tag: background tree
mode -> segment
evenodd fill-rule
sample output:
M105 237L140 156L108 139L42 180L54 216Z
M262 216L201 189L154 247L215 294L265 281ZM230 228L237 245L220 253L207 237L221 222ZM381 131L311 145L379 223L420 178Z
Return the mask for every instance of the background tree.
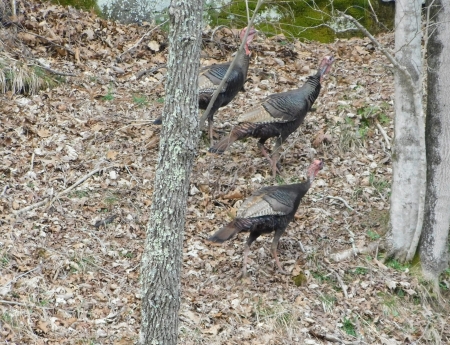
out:
M427 61L428 65L427 89L428 93L427 102L426 133L427 183L423 231L420 242L420 259L424 276L428 279L437 282L439 275L448 265L448 235L450 224L450 155L448 146L450 142L450 71L448 67L450 63L450 1L434 0L429 3L430 21L428 25L432 28L427 47L428 57Z
M140 338L141 344L176 344L179 322L178 313L180 305L180 278L187 197L190 176L198 144L198 79L203 0L173 0L169 8L170 22L168 68L165 105L164 105L158 164L154 188L153 199L142 261L142 320Z
M394 136L392 157L393 171L390 217L390 227L388 235L390 249L389 256L403 262L411 260L415 255L420 236L423 218L423 207L425 191L425 135L422 95L421 14L422 0L411 1L405 0L400 0L396 2L395 27L395 58L401 67L394 70L395 90L395 107Z
M450 34L450 2L431 0L428 5L427 26L425 41L428 41L428 71L426 138L422 106L422 68L420 23L421 17L420 4L416 1L412 7L401 1L396 2L396 30L395 34L396 56L392 56L385 48L380 46L374 37L353 18L347 15L341 14L353 22L382 50L395 67L395 134L393 158L393 176L391 206L391 226L387 237L389 249L388 257L394 257L401 261L410 261L419 252L423 276L437 284L439 275L448 265L448 237L450 222L450 187L448 183L450 176L450 157L447 146L450 141L450 119L447 114L449 107L450 73L447 68L450 58L450 44L447 39ZM428 31L432 33L427 40Z

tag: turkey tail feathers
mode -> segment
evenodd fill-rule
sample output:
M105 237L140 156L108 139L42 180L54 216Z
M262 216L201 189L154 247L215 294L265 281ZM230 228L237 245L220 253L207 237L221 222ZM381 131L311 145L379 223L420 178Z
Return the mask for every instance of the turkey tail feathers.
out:
M208 241L219 243L222 243L230 239L237 234L240 230L235 221L233 221L227 225L223 227L215 233L210 237L209 236Z

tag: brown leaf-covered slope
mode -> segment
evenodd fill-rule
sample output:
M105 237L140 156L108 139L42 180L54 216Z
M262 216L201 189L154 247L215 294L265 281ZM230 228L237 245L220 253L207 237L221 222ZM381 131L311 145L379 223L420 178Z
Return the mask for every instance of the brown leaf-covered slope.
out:
M390 150L383 133L392 137L393 78L391 66L366 40L354 39L328 44L288 42L281 36L266 39L261 35L251 44L253 53L246 90L216 114L216 124L228 132L240 114L269 94L300 86L325 54L337 58L312 112L307 115L303 126L286 141L281 156L284 172L283 180L274 181L268 166L252 141L236 143L232 150L221 156L209 155L207 142L201 141L190 190L183 262L180 344L330 344L338 339L349 342L359 339L361 344L435 344L439 335L445 344L450 337L449 318L445 310L432 311L422 286L410 268L394 264L385 267L376 251L354 255L384 233L389 206ZM152 196L160 129L150 123L161 113L164 96L164 65L167 57L167 33L147 26L126 26L101 20L90 14L45 3L24 2L18 19L22 44L15 44L14 26L0 29L1 41L11 57L27 62L45 63L53 70L77 75L34 96L0 94L0 342L23 344L130 344L137 341L140 318L139 265ZM253 244L248 266L249 279L237 280L241 267L245 235L214 248L204 240L232 219L242 200L261 187L304 180L304 171L314 157L324 160L325 165L279 243L278 254L290 276L278 275L270 255L271 237L262 237ZM240 42L226 30L218 30L211 42L211 31L204 32L202 64L223 63ZM377 37L385 45L392 47L392 34ZM346 259L336 264L333 254L349 251ZM443 278L442 287L448 286L448 276Z

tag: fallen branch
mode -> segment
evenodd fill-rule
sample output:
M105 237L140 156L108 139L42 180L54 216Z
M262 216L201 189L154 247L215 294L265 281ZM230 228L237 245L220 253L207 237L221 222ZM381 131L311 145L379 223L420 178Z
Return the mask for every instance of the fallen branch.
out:
M136 74L136 80L138 80L144 76L144 75L155 72L156 71L163 68L166 68L167 66L166 64L163 64L159 65L150 69L145 70L141 71Z
M9 187L9 185L5 185L3 189L1 195L0 193L0 197L3 197L3 194L4 196L6 192Z
M132 50L139 46L143 39L156 29L168 22L168 19L166 20L154 27L143 35L137 42L136 44L135 44L130 48L122 53L117 57L116 56L116 61L119 62L121 61L122 56L128 53Z
M67 76L76 76L76 74L71 73L67 73L54 70L46 66L40 62L36 60L37 64L36 62L34 65L47 71L48 72L49 72L56 75Z
M373 242L368 245L364 247L360 248L355 247L355 248L348 249L340 252L331 254L330 258L336 262L339 262L350 258L359 254L366 254L372 252L378 248L379 244L379 242Z
M348 299L347 289L348 287L349 286L345 285L338 273L332 269L328 267L327 268L328 270L335 275L337 279L344 294L345 299Z
M355 345L362 344L362 342L360 341L353 341L355 342L346 341L335 336L327 333L325 333L322 331L318 331L312 328L311 328L307 330L311 335L319 339L321 339L337 343L348 345Z
M324 198L327 198L341 201L347 208L353 212L358 213L356 214L360 214L359 212L355 210L350 206L349 205L344 199L340 197L331 196L327 196Z
M20 214L39 207L46 204L47 203L50 205L57 199L62 196L68 193L79 185L81 184L93 175L103 170L106 170L115 167L117 167L117 165L113 165L108 167L97 168L93 170L86 175L77 180L75 183L66 189L62 191L52 198L47 198L37 203L28 206L13 212L16 216Z
M376 121L376 125L379 130L381 133L385 141L386 141L388 150L392 149L391 148L390 143L390 139L387 134L382 127L378 121Z
M40 306L36 305L27 304L13 301L1 300L0 299L0 304L14 305L23 306L29 308L37 308L51 310L49 309L54 309L56 308Z
M31 32L32 31L22 30L25 32L28 34L29 34L44 40L53 45L67 51L68 52L73 55L75 55L75 52L71 49L54 42L50 39L44 36Z

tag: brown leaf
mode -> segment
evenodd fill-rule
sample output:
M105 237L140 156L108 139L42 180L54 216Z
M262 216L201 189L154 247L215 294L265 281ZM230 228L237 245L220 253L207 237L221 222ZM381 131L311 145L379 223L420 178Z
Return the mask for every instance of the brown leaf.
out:
M36 327L40 330L45 333L48 333L48 323L40 320L39 322L38 320Z
M115 160L118 154L118 152L111 150L109 151L108 151L106 155L107 159L114 160Z
M243 197L243 195L239 187L233 191L230 192L223 196L224 199L242 199Z
M13 201L12 206L14 210L16 210L20 208L20 206L18 202L17 201Z
M49 137L50 135L50 131L46 129L43 128L43 129L38 130L37 133L40 137L45 138Z
M150 41L147 45L152 51L157 52L160 50L160 44L158 42L154 41Z

